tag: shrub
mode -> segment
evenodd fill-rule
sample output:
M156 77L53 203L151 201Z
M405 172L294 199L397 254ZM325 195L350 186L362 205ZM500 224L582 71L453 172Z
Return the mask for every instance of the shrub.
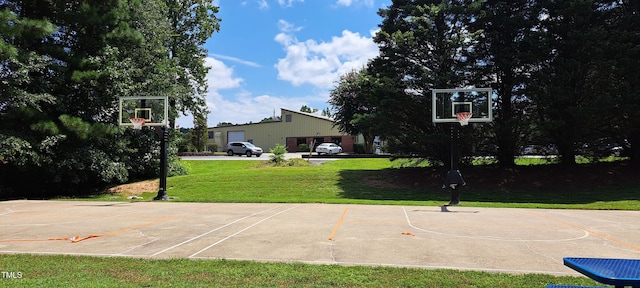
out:
M276 144L275 148L269 150L270 153L274 153L270 157L270 161L276 164L276 165L280 165L285 162L284 155L287 152L286 147L280 144Z
M297 150L300 152L308 152L309 150L309 145L304 143L298 145Z

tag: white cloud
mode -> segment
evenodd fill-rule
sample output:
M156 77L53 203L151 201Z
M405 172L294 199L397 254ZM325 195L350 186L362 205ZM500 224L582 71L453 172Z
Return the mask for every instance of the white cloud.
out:
M281 6L290 7L296 2L304 2L304 0L278 0L279 5Z
M211 57L207 57L205 60L205 67L211 67L207 75L207 78L210 92L221 89L226 89L239 87L243 80L242 78L237 78L233 76L233 69L226 66L223 62Z
M239 63L245 65L255 67L260 67L262 66L257 63L230 56L218 54L210 54L210 56L215 57L213 58L227 60Z
M339 6L350 6L353 4L361 4L367 6L373 6L374 2L374 0L337 0L337 3L335 3Z
M295 26L295 25L284 20L280 19L277 24L280 31L283 32L288 33L301 31L304 28L301 26Z
M274 40L284 46L286 57L279 59L276 65L279 79L288 81L297 86L307 83L322 89L330 89L342 74L354 69L359 69L366 65L367 61L380 54L378 48L372 39L344 29L341 36L333 36L330 42L317 42L311 39L300 43L289 33L279 33Z
M259 9L265 9L269 8L269 6L266 0L257 0L259 1L255 1L258 3Z
M349 6L351 5L353 1L351 0L338 0L337 3L338 5Z
M210 112L208 116L208 124L211 128L221 122L230 122L234 124L256 123L265 118L273 116L274 112L276 116L280 116L280 108L297 109L303 105L309 105L304 98L286 98L266 94L255 96L247 91L240 91L227 99L218 93L211 94L208 98L208 105Z
M235 76L233 68L227 66L221 61L217 60L217 56L205 58L205 66L212 67L209 71L206 78L209 85L209 91L206 96L207 107L210 112L207 118L208 126L212 127L221 122L230 122L234 124L242 124L251 122L255 123L260 121L264 118L273 116L274 112L278 116L280 116L280 108L297 109L305 105L313 107L311 103L318 100L318 95L311 95L304 97L289 98L265 94L255 96L250 92L242 89L241 85L246 79ZM193 118L191 114L186 115L182 115L176 120L176 124L180 127L188 128L193 127Z

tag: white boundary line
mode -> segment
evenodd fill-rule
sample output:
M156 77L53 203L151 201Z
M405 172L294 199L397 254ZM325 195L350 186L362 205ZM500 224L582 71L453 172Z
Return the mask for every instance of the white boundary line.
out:
M189 256L188 257L188 258L192 258L201 253L207 250L212 247L217 245L253 227L269 219L293 209L298 207L301 205L297 205L289 208L272 215L265 218L243 229L224 238L208 246Z
M282 207L288 205L281 205L276 207L275 207L257 212L251 214L241 218L235 220L222 226L216 228L199 235L167 248L150 255L148 257L153 257L183 245L198 239L216 231L220 230L224 228L251 217L267 212L278 209ZM286 211L292 209L292 208L285 210Z
M510 242L558 242L573 241L583 239L589 237L590 233L585 230L576 228L576 230L581 230L584 234L578 237L561 239L512 239L496 237L486 236L469 236L453 234L445 233L432 230L424 229L416 226L412 224L408 214L404 206L402 208L408 225L412 228L420 231L440 235L450 237L487 240L501 241Z

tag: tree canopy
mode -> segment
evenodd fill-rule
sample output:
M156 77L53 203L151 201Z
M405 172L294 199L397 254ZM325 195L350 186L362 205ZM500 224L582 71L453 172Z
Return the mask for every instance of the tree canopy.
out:
M31 195L87 194L108 184L128 181L132 179L158 177L158 137L152 129L133 131L116 127L118 113L118 98L123 96L168 95L173 105L170 113L173 117L182 111L200 112L205 108L203 96L206 91L203 42L218 30L217 8L206 1L138 0L84 0L80 1L42 0L24 1L2 0L0 6L0 83L2 91L0 98L0 154L3 160L0 165L0 197L23 197ZM169 165L172 173L180 173L184 170L174 160Z
M640 62L639 6L636 1L590 0L521 0L513 1L483 0L393 0L391 6L378 10L382 20L374 40L379 45L380 55L372 60L363 73L346 73L332 92L331 103L341 129L351 131L354 123L365 123L362 117L366 115L366 125L360 125L359 129L375 127L374 133L387 141L389 153L417 155L434 160L447 158L450 138L448 126L431 124L431 103L430 90L436 88L494 88L494 121L490 124L472 124L462 129L463 155L475 155L488 152L482 147L498 147L494 152L501 166L512 166L521 146L533 144L557 147L561 162L570 165L575 163L576 154L599 158L603 142L625 146L634 163L640 162L640 124L638 120L640 97L637 92ZM358 100L350 101L344 96L347 89L353 95L358 95ZM365 78L376 85L365 87L358 84ZM363 113L352 109L361 106L376 113Z

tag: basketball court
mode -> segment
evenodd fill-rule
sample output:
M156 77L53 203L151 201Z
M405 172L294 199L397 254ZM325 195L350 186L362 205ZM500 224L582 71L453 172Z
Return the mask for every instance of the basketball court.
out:
M607 211L481 208L458 206L443 207L367 205L218 203L134 202L46 201L18 200L0 202L0 253L19 253L158 258L220 259L350 265L365 265L472 270L512 273L539 273L559 275L578 275L563 265L562 257L640 258L640 211ZM452 154L451 171L455 171L458 160L456 142L459 126L492 122L491 88L473 89L434 89L433 94L433 123L451 124ZM167 97L121 97L119 126L141 129L145 126L167 127ZM157 198L164 199L166 172L161 160L160 192ZM454 204L457 200L456 186L462 183L456 180L449 184ZM166 151L166 143L160 149Z
M562 264L562 257L587 257L640 258L640 211L605 211L479 208L459 206L448 207L450 212L442 212L441 207L408 206L307 204L244 204L208 203L44 201L19 200L0 202L0 253L21 253L158 258L227 259L350 265L366 265L473 270L513 273L539 273L559 275L578 275Z

